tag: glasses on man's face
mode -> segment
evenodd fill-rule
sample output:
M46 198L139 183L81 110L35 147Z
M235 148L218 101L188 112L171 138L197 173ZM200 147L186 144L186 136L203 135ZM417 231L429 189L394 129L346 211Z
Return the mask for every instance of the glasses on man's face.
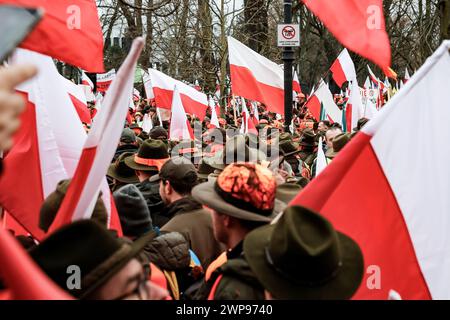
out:
M148 280L147 280L145 276L143 276L139 281L135 289L134 290L119 297L114 299L115 300L149 300L150 294L150 287L147 283Z

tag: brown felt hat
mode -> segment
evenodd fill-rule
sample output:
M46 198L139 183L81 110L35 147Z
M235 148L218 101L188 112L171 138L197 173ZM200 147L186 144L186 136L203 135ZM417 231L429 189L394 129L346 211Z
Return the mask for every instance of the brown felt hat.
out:
M341 133L334 138L332 142L333 148L327 150L326 155L326 157L332 159L336 157L337 155L345 146L350 140L351 138L351 134L349 133Z
M124 152L118 157L114 163L109 166L108 170L107 175L115 179L120 182L130 184L138 183L139 181L138 177L136 176L135 171L125 164L125 158L135 155L131 152Z

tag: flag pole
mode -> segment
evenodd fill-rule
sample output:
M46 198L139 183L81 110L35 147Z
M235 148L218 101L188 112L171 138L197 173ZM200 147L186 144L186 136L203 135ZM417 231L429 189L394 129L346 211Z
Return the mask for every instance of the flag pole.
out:
M293 77L292 66L294 58L294 51L292 47L284 47L282 60L284 61L284 114L284 124L285 132L290 132L290 125L292 121L292 105L293 97L292 93L293 81ZM284 0L284 23L287 24L292 23L292 0Z

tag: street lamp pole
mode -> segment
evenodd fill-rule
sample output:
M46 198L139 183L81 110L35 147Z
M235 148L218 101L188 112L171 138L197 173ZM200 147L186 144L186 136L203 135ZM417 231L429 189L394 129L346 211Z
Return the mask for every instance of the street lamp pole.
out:
M293 77L292 66L294 59L294 51L292 47L283 47L283 54L282 59L284 62L284 101L285 123L284 121L285 132L289 132L289 128L291 124L292 120L293 96L292 91ZM292 0L284 0L284 23L288 24L292 23Z

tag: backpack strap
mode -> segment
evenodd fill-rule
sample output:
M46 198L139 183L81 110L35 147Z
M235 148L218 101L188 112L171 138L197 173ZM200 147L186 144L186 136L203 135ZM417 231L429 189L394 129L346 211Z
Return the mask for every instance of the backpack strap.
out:
M214 297L218 286L221 280L223 275L221 274L220 274L215 281L208 296L207 300L214 300Z

